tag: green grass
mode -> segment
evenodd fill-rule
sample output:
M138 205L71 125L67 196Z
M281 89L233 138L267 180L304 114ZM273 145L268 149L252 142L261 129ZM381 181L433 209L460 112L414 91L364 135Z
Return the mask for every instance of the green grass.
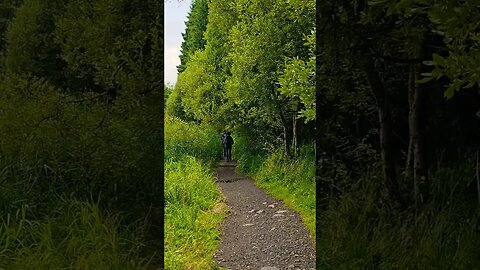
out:
M213 258L220 239L220 225L226 215L226 206L221 200L221 195L216 186L212 170L204 166L193 157L186 157L182 160L177 162L170 162L166 164L165 173L165 269L216 269Z
M243 149L241 138L235 150L239 152L238 164L240 171L251 175L254 179L258 186L263 188L274 197L280 200L300 214L303 221L310 233L314 242L316 235L316 200L315 177L315 159L312 146L304 146L299 157L291 159L286 158L281 149L274 152L265 158L264 156L252 154Z
M175 118L167 117L165 124L165 185L164 189L165 209L165 221L164 225L165 233L165 269L219 269L212 260L219 243L221 231L220 225L226 215L227 207L222 201L221 193L215 184L214 168L215 162L221 153L221 146L218 133L208 126L202 126L191 123L187 123Z
M136 98L134 103L127 95L119 95L115 103L110 106L92 100L81 103L71 102L83 96L72 96L62 93L46 80L16 76L0 82L0 173L0 269L156 269L160 263L161 212L162 202L157 198L161 191L161 135L162 131L160 125L151 125L161 117L159 105L151 103L145 98Z
M31 219L27 212L28 206L24 205L15 215L9 215L0 222L0 269L22 270L27 269L35 270L50 269L148 269L152 264L153 255L150 259L139 260L140 254L143 245L140 235L144 224L138 224L127 229L122 227L118 216L106 215L101 212L97 204L87 203L74 200L61 200L53 212L43 220Z
M456 199L451 196L451 188L448 192L446 187L456 185L457 191L467 195L467 190L461 188L463 182L464 187L468 186L466 179L471 179L471 170L462 173L459 166L454 166L450 169L442 168L432 178L432 190L446 190L445 195L435 191L433 200L428 203L416 217L412 211L406 211L394 213L382 207L378 200L378 195L373 188L362 184L331 203L327 209L321 213L318 226L322 229L317 243L321 252L317 254L320 269L460 269L480 269L480 257L478 253L480 246L480 235L478 231L480 220L479 213L475 211L477 206L471 207L471 199L467 196L462 196ZM366 174L360 183L366 183L366 180L371 180L374 175Z

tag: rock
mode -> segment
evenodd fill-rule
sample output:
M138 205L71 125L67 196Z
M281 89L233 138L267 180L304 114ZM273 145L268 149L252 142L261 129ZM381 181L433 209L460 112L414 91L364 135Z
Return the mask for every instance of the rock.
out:
M255 213L259 214L265 211L263 210L259 210Z
M253 226L255 224L247 223L249 224L245 224L242 226Z
M280 270L278 268L274 267L262 267L261 270Z
M261 203L264 205L265 205L268 203L266 202Z
M287 210L280 210L275 212L278 213L278 214L287 212Z
M274 214L273 217L282 217L285 215L281 214Z
M274 208L276 206L273 204L267 206L270 208Z
M253 210L248 211L248 213L252 213L256 210L255 209L251 209Z

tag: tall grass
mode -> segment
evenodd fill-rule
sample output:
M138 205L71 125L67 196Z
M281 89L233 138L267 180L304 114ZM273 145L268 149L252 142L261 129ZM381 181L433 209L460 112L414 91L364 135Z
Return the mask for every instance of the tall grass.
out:
M143 224L126 229L121 229L120 217L102 213L97 204L83 202L76 200L65 200L60 202L53 212L46 218L41 221L27 215L26 204L13 215L7 215L0 224L0 269L22 270L27 269L37 270L50 269L148 269L152 258L138 259L142 257L140 253L143 245L141 235L136 235Z
M211 127L203 125L199 125L189 122L185 122L175 117L167 115L165 118L165 161L179 160L188 155L193 156L206 163L209 162L213 164L220 156L223 152L220 137L220 135Z
M471 210L471 198L465 196L455 199L447 189L451 186L455 186L457 190L467 195L469 183L464 179L472 179L472 171L461 164L457 164L448 168L439 169L432 178L432 200L416 215L410 211L395 213L383 208L372 186L360 184L358 188L344 195L339 199L331 204L328 209L320 214L319 226L320 232L318 245L321 252L317 255L322 269L479 269L480 259L478 251L480 247L480 235L479 231L480 219L479 213ZM368 173L360 183L365 183L378 176L374 173Z
M0 83L0 268L11 269L155 269L160 263L160 218L162 201L157 199L162 190L161 180L161 125L157 122L160 116L159 103L149 101L156 96L139 97L133 102L129 96L119 95L114 104L106 105L90 99L92 92L76 97L64 94L46 80L12 75ZM84 97L86 102L74 102Z
M165 232L165 269L218 269L212 260L220 239L220 225L225 216L226 206L222 201L221 195L215 184L213 165L221 153L221 147L219 136L212 128L184 122L176 118L167 117L165 124L165 187L164 191L165 199L165 222L164 226Z
M300 214L313 239L315 240L316 214L315 163L315 158L312 145L307 145L303 146L298 157L290 159L286 157L282 149L278 149L269 154L259 151L252 151L247 139L239 137L234 145L234 152L237 156L238 167L240 171L251 175L259 186L263 188L274 197L281 200Z
M165 269L214 269L213 256L216 250L220 236L219 226L225 216L226 207L221 201L221 196L215 184L212 171L199 163L194 157L185 157L182 161L167 163L165 170Z

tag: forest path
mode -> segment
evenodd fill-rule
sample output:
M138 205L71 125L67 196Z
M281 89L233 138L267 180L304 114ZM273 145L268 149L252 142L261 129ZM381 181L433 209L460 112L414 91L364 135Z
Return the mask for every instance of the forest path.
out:
M222 226L222 239L215 256L215 262L222 267L232 270L255 269L255 270L296 269L308 270L315 269L315 251L311 237L299 215L279 201L273 198L262 189L256 186L251 178L237 174L235 162L220 161L217 170L217 184L225 198L230 211Z

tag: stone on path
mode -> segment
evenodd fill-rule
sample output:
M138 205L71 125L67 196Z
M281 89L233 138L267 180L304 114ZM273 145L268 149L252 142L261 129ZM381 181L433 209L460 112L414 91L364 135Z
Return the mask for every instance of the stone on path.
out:
M236 171L235 166L218 166L217 173L218 185L228 206L229 213L222 225L222 237L215 256L215 263L224 269L239 270L283 270L292 269L313 270L315 266L315 251L311 237L301 219L295 212L270 196L262 189L255 185L252 179L239 175ZM231 179L236 179L236 181L225 181Z

